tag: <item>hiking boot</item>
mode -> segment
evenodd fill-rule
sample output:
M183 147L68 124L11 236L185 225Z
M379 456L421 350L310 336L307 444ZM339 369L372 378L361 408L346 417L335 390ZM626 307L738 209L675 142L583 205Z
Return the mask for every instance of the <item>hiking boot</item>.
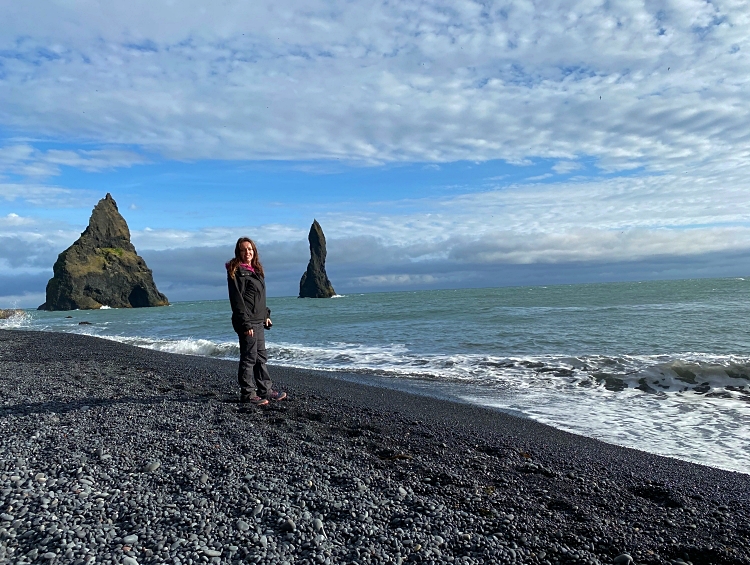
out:
M248 403L253 404L257 406L264 406L268 404L268 400L262 398L258 396L244 395L240 395L240 403Z
M283 400L287 398L287 394L285 392L281 391L273 391L273 390L269 393L268 398L273 401L279 401Z

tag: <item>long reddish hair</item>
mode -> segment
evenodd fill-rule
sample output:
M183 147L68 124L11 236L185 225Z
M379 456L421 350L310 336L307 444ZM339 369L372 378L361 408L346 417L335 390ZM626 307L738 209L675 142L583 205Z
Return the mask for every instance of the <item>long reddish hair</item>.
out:
M240 237L235 245L234 258L229 261L226 265L227 270L230 277L234 277L237 269L242 262L241 255L241 244L248 242L252 246L253 252L253 258L251 262L253 269L259 276L264 277L264 270L259 258L259 254L255 242L249 238L245 237Z

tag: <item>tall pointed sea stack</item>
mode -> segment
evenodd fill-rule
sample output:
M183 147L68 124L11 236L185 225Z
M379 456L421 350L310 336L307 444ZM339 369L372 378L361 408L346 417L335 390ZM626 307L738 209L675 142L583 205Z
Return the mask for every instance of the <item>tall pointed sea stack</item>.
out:
M94 208L87 228L73 245L60 254L53 267L54 276L47 284L45 303L40 306L39 310L51 310L96 309L106 306L115 308L147 307L168 305L168 298L158 291L153 280L152 273L131 243L129 229L109 192Z
M328 278L325 270L326 250L326 241L322 229L317 220L314 220L308 236L311 257L306 271L302 276L300 283L300 292L299 297L304 298L329 298L336 294Z

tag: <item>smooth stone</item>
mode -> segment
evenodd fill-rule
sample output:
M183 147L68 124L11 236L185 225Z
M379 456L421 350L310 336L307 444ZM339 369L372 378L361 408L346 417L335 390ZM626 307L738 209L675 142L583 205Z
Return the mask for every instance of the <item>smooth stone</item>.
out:
M267 548L268 544L268 541L267 536L263 535L261 535L259 541L260 543L263 548Z
M148 472L153 472L157 470L161 465L160 461L156 460L149 462L145 467L145 471Z
M628 565L633 562L633 561L632 557L628 554L624 553L625 554L618 555L613 561L614 565Z
M139 538L136 534L130 534L132 535L125 536L122 540L123 544L131 545L137 542Z
M200 478L200 482L201 484L205 484L208 482L209 478L207 474L203 473Z
M294 521L290 519L287 519L284 523L281 528L281 531L286 532L295 532L296 530L296 525Z
M313 527L316 532L320 532L322 531L324 527L323 522L319 519L317 518L313 520Z
M246 522L243 520L238 520L237 523L237 529L243 532L245 532L249 530L250 529L250 525Z
M44 559L51 560L56 558L57 556L57 554L53 552L47 552L42 555L43 560Z
M220 557L223 553L220 551L208 549L203 549L203 554L208 557Z
M134 558L129 556L125 556L121 561L122 565L138 565L138 561Z

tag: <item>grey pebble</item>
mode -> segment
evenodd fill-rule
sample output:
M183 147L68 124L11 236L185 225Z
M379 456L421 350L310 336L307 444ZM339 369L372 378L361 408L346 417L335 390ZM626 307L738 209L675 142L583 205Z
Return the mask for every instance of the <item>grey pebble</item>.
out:
M132 534L133 535L129 535L122 538L122 542L125 544L130 545L135 543L139 540L138 535Z
M246 522L245 521L241 519L237 521L237 529L243 532L245 532L249 530L250 529L250 525Z
M290 519L287 519L283 524L281 528L282 532L295 532L296 530L296 525L294 521Z
M203 554L208 557L219 557L222 555L222 551L214 550L206 548L207 549L203 549Z
M623 553L623 554L617 556L613 561L614 565L628 565L633 562L633 561L632 557L628 554L627 553Z
M161 461L155 460L150 462L143 469L147 472L153 472L157 470L161 465Z

